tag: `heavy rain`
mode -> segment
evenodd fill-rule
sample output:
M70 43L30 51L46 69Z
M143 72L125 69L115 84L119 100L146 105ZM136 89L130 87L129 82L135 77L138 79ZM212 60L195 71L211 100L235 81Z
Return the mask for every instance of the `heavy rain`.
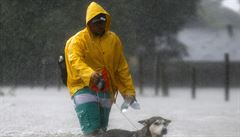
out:
M160 116L171 120L166 137L240 137L240 17L240 0L122 0L100 1L94 0L110 14L111 18L110 30L116 33L122 42L124 54L128 63L129 68L136 94L136 98L140 106L139 110L130 108L125 112L121 112L120 107L124 100L119 90L116 102L112 106L109 119L108 129L122 129L132 131L140 130L143 126L137 122L154 116ZM84 137L75 108L75 106L68 89L62 80L61 70L59 66L59 56L63 55L67 40L78 32L86 27L86 12L88 5L93 1L89 0L0 0L0 123L0 137Z

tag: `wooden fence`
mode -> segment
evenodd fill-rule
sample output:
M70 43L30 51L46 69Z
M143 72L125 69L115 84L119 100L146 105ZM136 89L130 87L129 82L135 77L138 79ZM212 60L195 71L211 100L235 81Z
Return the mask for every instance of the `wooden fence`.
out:
M144 91L144 86L151 86L155 87L155 94L158 95L159 93L159 88L161 88L162 94L164 96L169 96L169 87L187 87L191 88L191 96L194 100L197 96L197 88L204 87L221 87L225 89L225 100L229 102L230 87L240 87L240 62L230 62L229 55L225 54L224 60L221 62L192 62L188 61L188 62L179 61L163 62L159 61L158 57L156 57L155 64L152 68L153 72L144 70L144 58L139 58L139 62L138 75L136 80L140 90L141 95Z

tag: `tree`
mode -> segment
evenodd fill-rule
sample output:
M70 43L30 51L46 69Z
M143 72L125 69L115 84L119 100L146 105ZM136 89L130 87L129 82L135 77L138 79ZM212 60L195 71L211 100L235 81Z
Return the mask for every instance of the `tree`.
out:
M6 84L25 84L38 84L36 85L54 84L58 84L57 59L58 55L62 53L67 39L85 26L85 17L87 5L92 1L88 0L42 0L38 1L34 0L0 0L1 17L0 20L0 41L1 45L0 52L0 63L5 65L1 66L1 81ZM136 54L136 50L139 45L144 45L150 54L154 50L154 37L161 36L166 32L173 33L177 32L194 13L197 0L151 0L147 1L143 0L131 0L111 1L103 0L97 2L107 9L112 16L112 29L119 35L123 42L127 56Z

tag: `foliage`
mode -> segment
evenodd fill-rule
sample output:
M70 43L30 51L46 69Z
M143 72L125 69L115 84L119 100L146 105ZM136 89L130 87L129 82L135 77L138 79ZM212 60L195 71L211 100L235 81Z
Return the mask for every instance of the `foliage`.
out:
M56 84L60 82L58 74L57 61L58 55L63 52L64 46L67 39L85 26L85 19L86 7L92 1L88 0L37 0L0 0L0 54L0 61L1 65L0 76L0 84L22 84L26 85L31 84L41 85L52 84ZM176 33L191 17L195 15L197 0L130 0L132 1L124 0L119 1L115 0L111 1L103 0L101 1L96 1L105 8L112 15L112 30L119 34L124 44L127 55L136 54L136 50L139 45L146 46L149 52L153 51L152 47L154 46L154 37L163 35L167 33Z

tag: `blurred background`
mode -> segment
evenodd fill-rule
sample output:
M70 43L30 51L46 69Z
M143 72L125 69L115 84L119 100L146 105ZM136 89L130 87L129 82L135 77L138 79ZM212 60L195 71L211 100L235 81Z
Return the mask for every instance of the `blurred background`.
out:
M157 88L160 87L164 90L168 90L168 87L189 87L193 86L206 87L223 87L227 80L231 87L240 87L240 38L240 19L239 0L133 0L109 1L105 0L95 1L103 6L112 16L112 22L111 29L119 35L124 45L124 48L134 80L135 85L139 86L142 93L144 87L148 86ZM0 86L8 86L12 87L25 86L35 87L36 86L43 86L46 88L50 86L56 86L60 88L63 86L57 62L59 54L63 53L65 44L68 38L80 30L85 27L85 19L86 9L91 0L42 0L38 1L32 0L0 0Z

